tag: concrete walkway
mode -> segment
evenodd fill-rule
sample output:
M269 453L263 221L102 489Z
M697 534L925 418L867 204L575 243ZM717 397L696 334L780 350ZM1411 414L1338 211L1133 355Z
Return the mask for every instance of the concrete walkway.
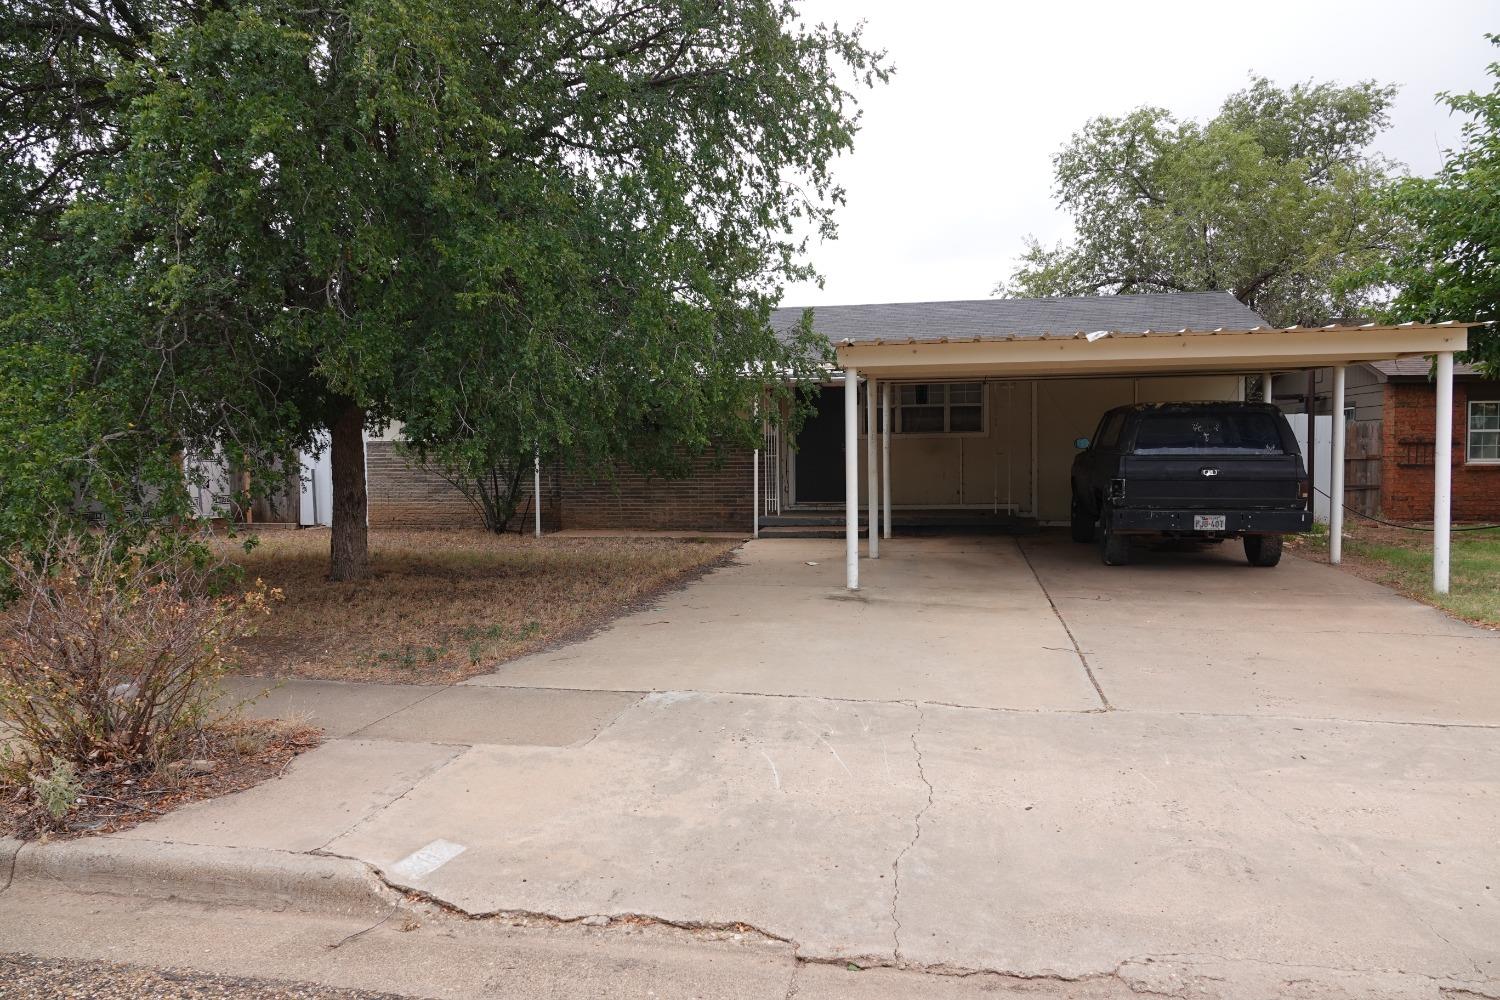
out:
M1137 567L1103 568L1085 547L1043 539L897 539L863 569L860 595L842 592L839 543L778 540L747 544L740 561L581 642L525 658L454 689L288 682L255 710L309 715L335 738L294 765L285 779L176 812L122 836L132 841L313 853L360 860L387 881L474 914L511 913L749 929L809 960L1041 977L1192 996L1500 996L1500 639L1328 567L1291 559L1273 571L1245 567L1237 548L1154 554Z

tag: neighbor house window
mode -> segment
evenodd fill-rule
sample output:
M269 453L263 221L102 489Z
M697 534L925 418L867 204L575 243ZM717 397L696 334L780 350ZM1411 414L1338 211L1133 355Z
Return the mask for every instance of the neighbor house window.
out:
M895 387L893 433L900 434L982 433L984 429L984 399L983 384L978 382L934 383L904 384Z
M1469 401L1467 460L1472 463L1500 463L1500 401Z

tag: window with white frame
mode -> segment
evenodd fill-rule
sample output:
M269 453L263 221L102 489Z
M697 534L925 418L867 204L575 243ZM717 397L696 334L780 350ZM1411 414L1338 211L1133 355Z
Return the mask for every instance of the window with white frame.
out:
M1489 401L1473 400L1469 402L1468 420L1467 461L1471 463L1500 463L1500 400Z
M892 434L903 435L978 434L985 431L984 386L979 382L939 383L899 383L892 386ZM877 427L884 429L881 414L877 408ZM861 419L860 428L861 434L866 424Z

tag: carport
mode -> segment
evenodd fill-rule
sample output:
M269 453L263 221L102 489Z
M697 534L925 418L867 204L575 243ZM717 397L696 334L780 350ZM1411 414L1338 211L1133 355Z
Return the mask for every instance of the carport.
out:
M1436 358L1433 567L1433 589L1448 592L1452 433L1453 354L1467 347L1467 325L1449 323L1275 328L1267 327L1123 331L1110 329L1018 335L1010 333L946 335L939 329L922 330L906 337L845 335L834 342L844 377L845 551L847 589L859 590L859 408L855 386L866 384L866 502L868 506L868 557L879 558L879 539L891 537L890 385L895 382L1185 375L1262 375L1325 368L1333 370L1332 413L1343 413L1345 367L1351 363L1431 356ZM1330 523L1330 560L1341 562L1342 503L1332 503ZM1343 462L1334 461L1328 494L1343 497ZM1333 455L1344 453L1344 425L1334 420ZM885 416L877 429L876 400Z

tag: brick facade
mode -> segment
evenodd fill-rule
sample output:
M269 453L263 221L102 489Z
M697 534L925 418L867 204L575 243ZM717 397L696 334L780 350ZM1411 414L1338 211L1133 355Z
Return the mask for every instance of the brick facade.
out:
M692 472L681 481L649 478L627 469L619 470L613 480L595 480L576 474L564 474L562 494L562 520L565 528L611 528L701 530L750 532L753 512L752 496L753 452L735 451L721 457L703 456L695 460Z
M368 513L370 526L389 527L483 527L483 521L478 509L454 486L436 471L412 462L390 441L369 441L366 445ZM556 476L544 468L542 482L544 530L557 530L559 526ZM516 515L508 529L525 530L532 525L531 477L526 477Z
M595 479L584 474L543 469L543 530L554 531L560 528L750 531L752 512L752 452L733 452L718 460L708 455L695 461L691 474L681 481L649 478L628 469L620 469L613 478ZM435 471L413 464L390 441L371 441L366 445L370 525L386 527L482 527L479 512L460 491ZM527 531L531 524L530 482L528 478L514 528Z
M1385 385L1381 506L1383 515L1394 520L1417 521L1431 520L1433 513L1433 491L1432 444L1434 440L1435 387L1428 382L1400 382L1393 380ZM1452 475L1452 514L1455 521L1500 521L1500 465L1471 464L1466 461L1468 400L1473 399L1500 399L1500 382L1473 380L1454 380Z

